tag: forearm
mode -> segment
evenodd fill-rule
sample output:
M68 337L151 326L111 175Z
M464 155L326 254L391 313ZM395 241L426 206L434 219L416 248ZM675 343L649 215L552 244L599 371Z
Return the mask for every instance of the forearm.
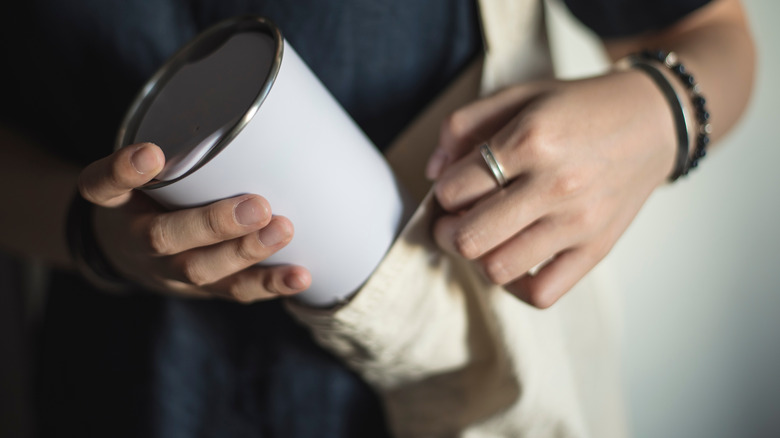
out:
M70 264L64 233L66 214L69 202L76 189L76 182L79 170L76 166L59 160L39 148L32 140L4 127L0 127L0 188L0 204L4 213L0 216L0 246L3 250L20 256L37 258L49 263L65 266Z
M752 88L755 64L755 50L742 7L738 0L719 0L690 15L675 25L661 32L625 39L606 41L607 51L614 60L645 48L660 49L676 52L680 60L700 85L711 115L712 139L717 140L734 126L746 107ZM690 106L689 98L684 101Z

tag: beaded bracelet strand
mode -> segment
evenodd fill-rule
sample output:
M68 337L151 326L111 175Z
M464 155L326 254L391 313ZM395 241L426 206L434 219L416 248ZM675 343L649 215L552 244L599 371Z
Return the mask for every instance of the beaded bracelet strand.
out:
M669 52L661 50L645 50L636 55L643 59L653 60L662 64L672 72L682 83L688 92L696 112L696 119L699 124L698 132L694 151L683 170L682 175L687 175L690 170L697 167L700 160L706 156L708 147L710 140L709 136L712 132L712 127L710 123L710 114L706 108L706 100L702 93L699 85L695 80L694 76L690 73L687 70L679 60L675 52Z

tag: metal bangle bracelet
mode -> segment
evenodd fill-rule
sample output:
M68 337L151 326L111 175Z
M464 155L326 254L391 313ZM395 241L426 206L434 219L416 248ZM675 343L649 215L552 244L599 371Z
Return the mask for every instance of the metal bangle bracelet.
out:
M673 182L685 173L689 154L689 140L688 121L685 112L683 103L673 86L658 66L651 62L634 56L630 56L624 61L617 64L621 67L629 67L637 69L647 74L653 81L661 91L669 106L672 112L675 126L678 147L674 170L669 177L669 181Z

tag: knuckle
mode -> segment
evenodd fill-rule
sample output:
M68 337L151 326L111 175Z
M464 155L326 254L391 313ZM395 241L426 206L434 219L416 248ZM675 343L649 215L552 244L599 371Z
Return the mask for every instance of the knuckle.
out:
M217 238L221 239L228 234L229 228L226 223L222 210L216 204L206 209L203 215L201 216L203 221L203 226L208 234Z
M435 195L441 206L448 211L453 211L456 207L459 194L461 190L455 182L448 180L443 180L436 183L434 189Z
M553 148L546 132L540 125L529 121L522 129L523 134L519 142L524 150L525 159L534 163L547 163L552 159L553 153Z
M455 231L453 238L453 246L456 252L463 257L469 260L474 259L480 255L480 249L478 243L478 238L475 232L468 228L460 228Z
M249 288L241 282L236 282L231 284L227 291L228 297L234 301L245 304L248 304L254 301L254 296L249 292Z
M252 263L260 261L261 257L259 249L260 245L257 235L253 233L243 237L238 242L235 253L238 260L242 263Z
M481 261L482 268L486 276L491 283L497 285L501 285L505 284L511 280L508 268L503 258L497 257L487 257Z
M457 110L446 117L442 124L442 134L448 134L453 139L457 141L466 137L468 133L468 122L469 118L465 111Z
M127 169L126 160L119 159L119 155L115 154L110 159L110 164L107 168L108 172L104 175L106 184L110 187L118 189L121 188L129 188L135 186L133 177L138 175L136 171L132 170L132 174L128 168Z
M552 194L554 197L564 199L573 197L582 192L585 186L585 180L584 176L581 172L574 170L567 170L561 172L555 179L552 189Z
M524 301L525 300L529 305L539 309L546 309L550 307L555 303L556 299L555 295L551 293L540 285L532 285L527 289Z
M586 232L593 232L598 230L601 216L595 208L590 209L586 208L577 214L575 222L576 227Z
M593 240L600 238L600 236L608 235L611 227L612 217L601 202L589 200L586 202L580 202L572 206L571 226L578 231L580 236Z
M185 260L182 264L181 268L183 277L185 281L196 286L204 286L213 282L214 279L207 274L201 265L191 260Z
M264 291L272 295L282 295L282 292L274 280L274 275L266 275L262 283Z
M157 255L171 255L173 252L169 234L167 230L166 216L162 215L155 215L151 220L146 235L146 240L153 253Z

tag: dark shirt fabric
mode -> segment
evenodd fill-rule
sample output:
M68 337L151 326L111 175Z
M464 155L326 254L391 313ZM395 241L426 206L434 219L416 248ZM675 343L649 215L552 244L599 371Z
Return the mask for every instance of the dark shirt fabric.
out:
M231 16L253 13L271 18L320 79L380 149L385 147L480 49L476 9L472 0L275 0L122 0L74 0L66 2L40 0L3 5L0 15L0 46L9 61L1 89L0 122L27 132L63 158L83 165L110 153L121 117L142 84L175 50L211 24ZM144 293L116 296L102 294L74 275L55 271L51 279L37 383L41 436L116 437L382 437L387 433L379 401L365 383L312 341L309 334L286 314L278 301L244 305L218 301L190 301ZM639 32L668 24L702 2L666 0L662 1L566 0L575 13L598 32L608 36Z
M578 19L604 39L635 35L659 29L673 24L687 14L709 3L710 0L608 0L564 0L565 4Z
M40 0L8 16L10 29L4 30L17 46L10 48L21 61L14 64L11 74L19 85L10 89L14 100L23 106L11 109L24 122L35 121L34 131L47 130L46 144L55 144L53 151L85 164L111 152L119 122L129 103L143 84L170 55L204 29L220 20L242 14L258 14L269 18L277 24L289 42L378 147L383 148L478 50L479 32L473 0L397 1L361 0L212 0L109 1L101 0L76 0L63 3L52 0ZM20 26L19 20L30 25Z
M378 398L358 377L313 342L306 330L294 322L277 300L247 306L218 301L191 301L141 293L118 297L102 294L78 278L58 271L52 278L44 330L38 396L43 436L246 437L382 437L387 431ZM415 115L480 49L479 28L473 0L391 1L342 0L252 1L230 0L209 1L77 0L66 2L43 0L21 7L5 31L16 61L11 72L16 87L4 87L14 105L3 105L3 119L37 135L46 147L68 160L86 164L110 153L118 125L127 107L144 82L173 52L207 27L223 19L244 14L258 14L274 20L292 46L380 149L385 147Z

